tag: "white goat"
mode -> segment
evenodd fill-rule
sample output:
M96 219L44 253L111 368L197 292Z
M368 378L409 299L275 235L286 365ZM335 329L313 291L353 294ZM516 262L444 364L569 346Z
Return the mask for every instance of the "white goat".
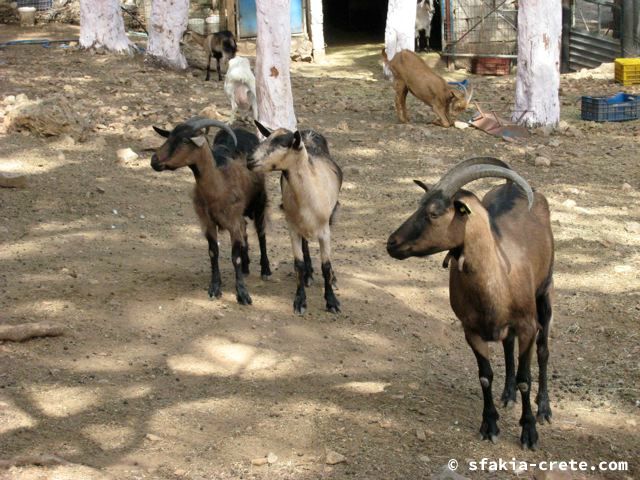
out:
M426 38L426 46L428 50L431 26L431 22L434 14L434 7L433 0L420 0L417 4L415 27L415 39L416 45L414 50L419 51L419 31L424 29Z
M254 121L257 117L257 104L256 95L255 78L250 66L250 61L246 58L237 56L229 60L228 65L228 69L225 77L224 88L226 94L231 104L232 110L229 122L231 125L235 120L238 109L244 112L251 109Z

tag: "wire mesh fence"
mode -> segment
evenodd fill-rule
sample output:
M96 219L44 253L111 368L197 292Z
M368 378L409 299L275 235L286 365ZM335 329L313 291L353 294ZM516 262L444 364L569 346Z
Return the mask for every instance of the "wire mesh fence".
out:
M573 4L572 13L572 28L596 35L614 38L620 38L622 21L621 0L575 0Z
M189 29L202 34L218 31L224 22L219 14L220 0L191 0L189 8ZM127 0L123 5L125 12L125 20L127 27L135 29L137 24L141 23L146 27L149 22L151 11L151 0ZM135 21L132 17L136 17Z
M20 9L20 7L35 7L37 11L45 11L50 10L53 6L53 0L17 0L17 5Z
M443 51L452 56L515 56L517 52L517 8L515 0L447 0L444 5L443 20Z

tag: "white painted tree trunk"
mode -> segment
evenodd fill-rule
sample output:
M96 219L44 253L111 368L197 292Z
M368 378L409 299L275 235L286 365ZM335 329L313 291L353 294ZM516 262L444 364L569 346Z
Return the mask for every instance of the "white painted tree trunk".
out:
M319 63L323 63L325 56L325 44L323 26L323 11L322 0L309 0L310 16L310 29L314 60Z
M152 0L149 27L149 38L146 55L155 61L175 69L187 69L187 61L180 48L180 42L188 23L188 16L189 0Z
M560 53L562 37L562 21L561 2L554 0L521 0L519 4L518 19L518 60L516 84L516 99L513 119L528 127L553 126L559 122L560 116L559 88L560 82Z
M80 0L80 32L79 43L82 48L89 48L104 49L116 53L131 53L132 45L126 35L121 11L120 2L117 0Z
M416 0L389 0L386 25L385 30L385 50L390 61L398 51L405 49L414 51L415 47L415 35L414 37L417 4ZM385 66L383 68L386 77L391 78L393 73Z
M283 127L292 130L296 130L296 119L294 111L290 77L290 57L291 39L290 16L290 0L256 0L257 18L256 63L255 71L259 121L268 127L273 128Z

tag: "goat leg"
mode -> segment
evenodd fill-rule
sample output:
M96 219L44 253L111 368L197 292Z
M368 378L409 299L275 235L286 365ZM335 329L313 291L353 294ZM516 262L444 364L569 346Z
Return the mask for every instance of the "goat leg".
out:
M399 79L394 79L394 88L396 93L395 100L395 108L400 122L404 123L408 123L408 118L406 106L406 98L409 90L405 82Z
M340 304L333 291L334 276L330 259L330 228L327 224L323 231L319 237L320 250L322 262L321 266L324 282L324 296L326 303L326 310L334 314L340 312Z
M535 341L536 331L533 327L526 325L518 332L519 348L520 352L516 377L517 386L521 393L522 405L522 414L519 422L522 427L521 440L522 449L528 449L535 450L537 445L538 435L536 428L536 418L532 412L530 397L531 383L531 373L530 368L533 345Z
M295 294L293 307L296 314L303 314L307 308L305 286L305 279L306 267L303 259L302 244L302 237L291 230L290 234L294 256L294 263L297 285L297 289Z
M502 403L504 407L512 407L516 402L516 385L515 362L514 350L515 346L515 336L513 332L509 331L508 335L503 341L503 346L506 370L505 385L501 398Z
M222 296L221 287L221 277L219 267L219 248L216 235L214 230L212 231L207 231L206 236L208 242L211 267L211 280L208 292L210 298L218 298Z
M305 266L304 282L306 287L310 287L313 283L313 267L312 260L310 255L308 241L303 238L302 240L302 244L303 258Z
M548 344L548 338L552 317L551 295L548 290L536 299L537 306L538 320L541 328L537 335L537 354L539 369L539 386L536 401L538 406L537 415L537 419L539 423L550 422L552 414L549 402L547 379L547 368L549 355Z
M220 57L216 56L216 60L217 64L216 69L217 67L218 81L219 81L223 80L222 79L220 63Z
M250 263L249 250L248 237L246 231L246 225L245 227L244 240L244 244L241 251L242 265L242 271L244 275L248 275L250 272Z
M477 361L480 381L483 395L483 406L482 423L480 428L481 440L488 439L495 444L500 431L497 424L499 417L497 410L493 401L492 392L493 373L489 359L489 350L488 343L475 333L469 332L465 332L465 338L472 349Z
M232 236L231 240L232 242L232 262L234 267L236 279L236 297L238 304L247 305L253 304L244 282L242 267L242 255L243 245L240 239L243 237L235 238Z
M210 79L210 72L211 60L212 56L211 53L208 57L208 60L206 74L205 81L209 81Z
M259 242L260 254L261 276L261 280L267 280L271 275L270 264L267 253L266 235L265 231L266 227L266 215L267 197L266 192L263 191L257 198L257 202L255 214L254 223Z

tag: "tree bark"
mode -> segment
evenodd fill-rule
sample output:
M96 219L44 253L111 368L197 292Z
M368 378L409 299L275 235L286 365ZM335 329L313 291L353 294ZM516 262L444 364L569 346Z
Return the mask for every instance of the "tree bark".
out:
M290 16L290 0L256 0L257 18L256 65L255 71L259 121L270 128L277 128L282 127L295 131L296 123L290 79L290 57L291 39Z
M188 65L185 57L180 48L180 43L182 36L188 25L188 16L189 0L153 0L151 6L151 13L149 25L149 38L146 56L163 65L177 69L185 69Z
M554 126L559 122L560 114L559 89L560 79L560 58L562 27L562 13L561 2L554 0L523 0L519 3L518 18L518 63L516 83L516 97L514 119L529 127Z
M414 36L417 4L416 0L389 0L386 25L385 30L385 50L390 61L398 51L405 49L414 51L415 45L415 38ZM385 64L383 70L386 77L391 79L392 73Z
M309 0L310 16L310 27L314 61L319 63L323 62L325 57L325 44L323 28L323 11L322 0Z
M80 23L81 27L80 32L79 43L82 48L89 48L104 49L116 53L131 53L132 49L132 45L125 33L124 22L122 16L120 4L119 0L80 0Z

